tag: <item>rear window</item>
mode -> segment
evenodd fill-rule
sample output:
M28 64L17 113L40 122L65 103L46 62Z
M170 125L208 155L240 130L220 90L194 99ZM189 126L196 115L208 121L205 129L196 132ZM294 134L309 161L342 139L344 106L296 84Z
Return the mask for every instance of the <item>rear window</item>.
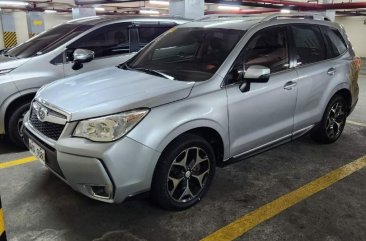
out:
M292 27L292 31L294 39L296 54L297 65L302 65L306 64L313 63L326 59L325 43L324 42L320 30L319 26L309 25L296 25Z
M157 37L171 28L173 25L172 26L156 27L148 27L150 26L142 27L138 28L139 38L139 43L140 47L143 47Z
M329 58L333 58L339 56L345 52L346 52L347 48L347 46L340 32L336 29L325 27L324 30L324 35L326 40L329 47Z

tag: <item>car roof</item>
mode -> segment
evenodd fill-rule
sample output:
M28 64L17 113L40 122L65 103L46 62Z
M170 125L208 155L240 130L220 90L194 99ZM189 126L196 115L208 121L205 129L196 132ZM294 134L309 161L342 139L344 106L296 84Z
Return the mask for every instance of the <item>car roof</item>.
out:
M206 18L188 23L181 27L187 27L192 28L190 27L210 28L218 28L231 29L242 30L246 30L263 19L263 17L244 17L237 16L239 17L234 17Z
M68 21L67 23L72 24L95 25L113 23L124 22L135 21L144 22L157 21L162 22L160 21L167 22L174 22L178 24L186 23L187 22L191 20L182 18L174 17L158 17L140 16L128 15L130 16L122 15L107 15L105 16L96 16L81 18L73 20Z
M217 28L228 29L243 30L247 30L253 26L260 23L265 24L271 24L276 22L287 23L300 23L319 24L335 26L338 24L332 22L325 16L319 14L303 13L300 12L295 14L281 14L281 13L266 15L259 16L247 15L236 15L232 14L222 15L218 14L208 15L200 19L182 25L178 28L183 28L187 27L190 28L194 27L203 28Z

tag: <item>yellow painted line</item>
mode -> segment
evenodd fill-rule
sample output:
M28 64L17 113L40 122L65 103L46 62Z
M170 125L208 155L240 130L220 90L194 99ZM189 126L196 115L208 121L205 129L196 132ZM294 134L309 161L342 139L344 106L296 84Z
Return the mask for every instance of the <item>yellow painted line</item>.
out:
M346 123L359 126L366 127L366 123L362 123L349 120L348 119Z
M326 188L366 166L366 156L364 156L321 177L277 199L237 219L231 223L208 236L202 239L201 241L231 241L241 236L256 226L277 215L283 211Z
M2 209L0 209L0 237L2 233L3 234L5 231L4 217Z
M37 157L31 156L30 157L26 157L21 159L5 162L0 163L0 169L3 169L15 166L24 164L32 162L38 159L35 158Z

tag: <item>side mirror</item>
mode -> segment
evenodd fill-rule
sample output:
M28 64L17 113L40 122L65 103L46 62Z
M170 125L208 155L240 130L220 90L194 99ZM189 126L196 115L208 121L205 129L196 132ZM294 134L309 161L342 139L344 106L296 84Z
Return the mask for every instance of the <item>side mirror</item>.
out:
M251 82L262 83L268 82L270 73L270 69L264 66L258 65L251 65L247 70L244 75L244 79L249 79Z
M73 70L78 70L82 68L83 67L83 63L86 63L92 61L94 58L94 51L89 50L85 49L76 49L73 53L73 58L74 64L72 67Z
M252 65L246 70L243 77L244 81L239 87L242 92L245 92L249 90L250 88L250 84L251 82L256 83L264 83L268 82L270 74L270 69L264 66L258 65Z

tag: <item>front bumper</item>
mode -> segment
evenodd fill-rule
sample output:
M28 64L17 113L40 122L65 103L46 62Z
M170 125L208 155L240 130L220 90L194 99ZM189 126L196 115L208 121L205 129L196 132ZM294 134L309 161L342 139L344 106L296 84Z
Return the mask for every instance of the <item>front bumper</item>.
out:
M25 142L28 143L28 138L32 139L35 143L45 150L46 156L46 161L45 165L60 178L68 184L75 190L91 198L102 201L112 203L116 203L121 202L130 196L146 191L150 189L154 169L160 153L135 141L129 137L125 137L117 141L109 143L97 143L85 139L72 137L64 132L57 141L51 142L35 130L28 121L26 115L24 125L25 125L24 132ZM100 193L101 187L104 191L102 196Z

